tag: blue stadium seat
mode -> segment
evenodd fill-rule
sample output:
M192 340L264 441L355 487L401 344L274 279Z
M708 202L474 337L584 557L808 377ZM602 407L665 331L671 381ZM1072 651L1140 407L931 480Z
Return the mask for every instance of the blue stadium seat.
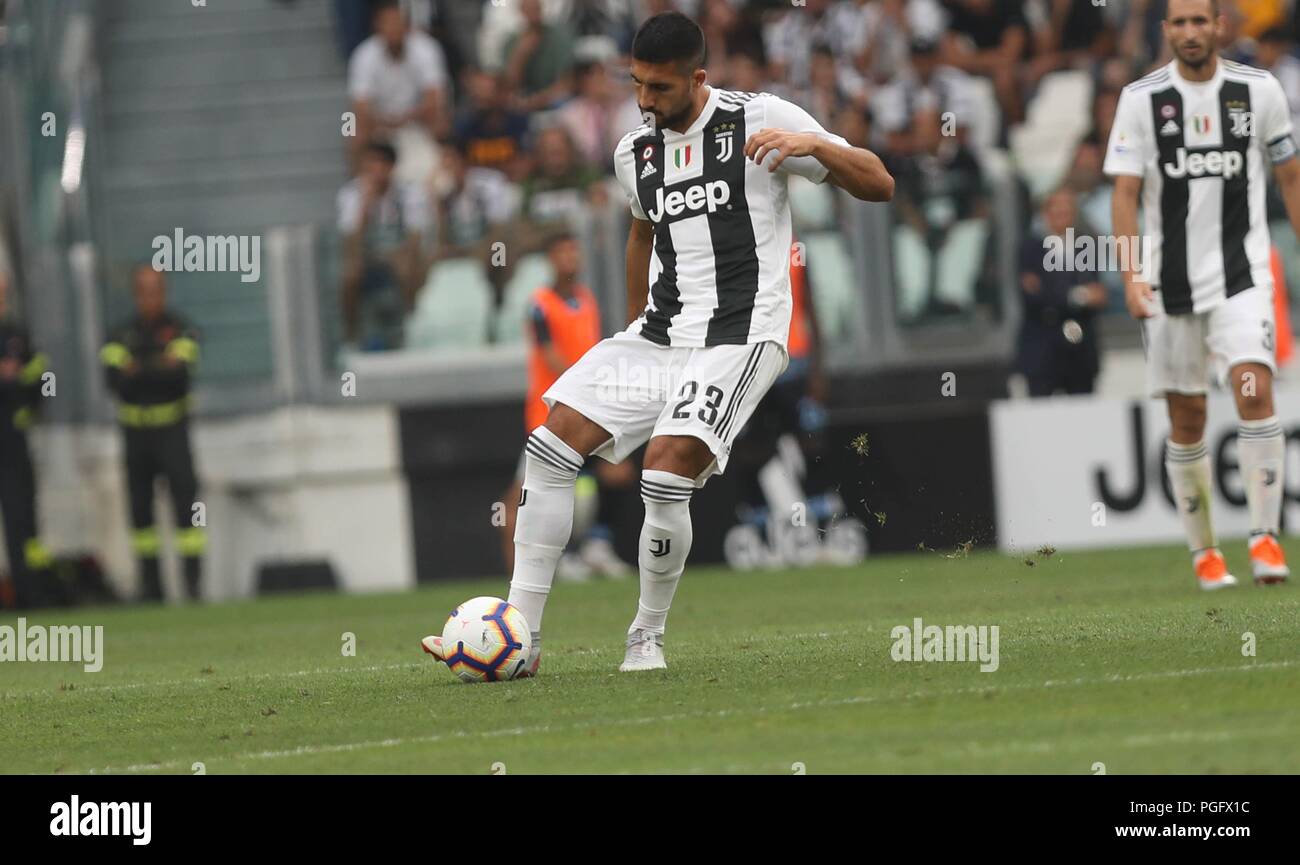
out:
M469 348L481 346L487 342L488 326L491 314L491 288L480 261L470 258L442 260L431 268L426 283L418 294L415 308L406 324L406 347L411 348Z

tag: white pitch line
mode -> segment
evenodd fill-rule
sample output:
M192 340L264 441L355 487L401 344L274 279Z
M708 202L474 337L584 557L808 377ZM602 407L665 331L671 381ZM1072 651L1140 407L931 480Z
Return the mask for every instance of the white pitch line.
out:
M560 726L544 725L483 731L470 731L414 737L403 737L328 745L304 745L290 749L249 752L226 757L211 758L204 762L257 760L346 752L403 745L425 744L454 739L482 739L540 734L580 729L658 724L698 718L726 718L734 715L763 714L812 708L825 708L915 699L928 699L1003 691L1030 690L1051 687L1120 683L1170 678L1183 678L1225 672L1248 672L1253 670L1286 668L1300 664L1300 660L1285 660L1227 667L1207 667L1091 678L1083 677L1067 680L1049 680L1044 683L919 691L903 695L863 695L806 702L798 702L776 707L746 707L698 712L686 712L636 718L625 718L603 721L582 721ZM89 770L89 774L135 773L188 765L183 759L164 762ZM1137 746L1133 736L1123 741ZM1027 748L1042 743L1026 743Z

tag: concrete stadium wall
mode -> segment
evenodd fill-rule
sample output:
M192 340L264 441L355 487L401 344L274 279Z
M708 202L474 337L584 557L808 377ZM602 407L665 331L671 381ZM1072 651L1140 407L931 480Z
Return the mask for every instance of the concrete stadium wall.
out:
M205 567L205 594L215 600L253 595L257 569L265 564L328 561L344 591L397 590L415 585L409 494L401 462L395 411L388 406L330 407L300 406L228 419L196 421L192 433L201 500L206 507L209 546ZM40 428L31 436L38 480L42 535L55 554L89 552L98 556L116 587L128 596L135 591L134 565L129 546L129 523L121 435L115 427L58 425ZM171 549L171 510L162 484L155 501L165 549ZM164 559L169 596L177 596L180 583L176 564L170 555Z

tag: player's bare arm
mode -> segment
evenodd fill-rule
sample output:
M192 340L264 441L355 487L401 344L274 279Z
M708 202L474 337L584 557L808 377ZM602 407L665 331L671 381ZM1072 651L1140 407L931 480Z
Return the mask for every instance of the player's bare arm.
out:
M649 271L654 235L652 221L632 218L626 249L626 269L628 312L627 322L635 321L644 309L648 300L649 284Z
M781 129L765 128L749 137L745 147L746 156L774 172L786 158L811 156L828 168L827 181L847 191L856 198L866 201L887 202L893 198L894 180L878 156L867 149L840 145L814 133L799 133ZM778 151L768 159L768 154L773 150Z
M1283 199L1293 231L1300 237L1300 158L1293 157L1283 162L1274 165L1274 178L1277 183Z
M1112 200L1112 223L1115 236L1122 238L1138 238L1138 205L1142 179L1136 176L1122 175L1116 177ZM1151 316L1154 297L1151 287L1141 276L1140 262L1130 255L1122 271L1127 309L1134 319L1143 319Z

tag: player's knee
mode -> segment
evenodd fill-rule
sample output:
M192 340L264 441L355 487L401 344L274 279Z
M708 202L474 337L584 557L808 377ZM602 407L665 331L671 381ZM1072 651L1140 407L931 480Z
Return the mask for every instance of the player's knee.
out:
M529 435L525 445L526 460L523 487L527 488L572 486L575 482L583 464L583 457L546 426L540 426Z
M1204 406L1188 405L1170 411L1170 417L1173 436L1176 441L1188 443L1198 441L1203 437L1206 420L1206 410Z
M690 436L659 436L650 440L643 463L644 469L665 472L686 477L696 477L705 467L699 464L712 456L703 441Z

